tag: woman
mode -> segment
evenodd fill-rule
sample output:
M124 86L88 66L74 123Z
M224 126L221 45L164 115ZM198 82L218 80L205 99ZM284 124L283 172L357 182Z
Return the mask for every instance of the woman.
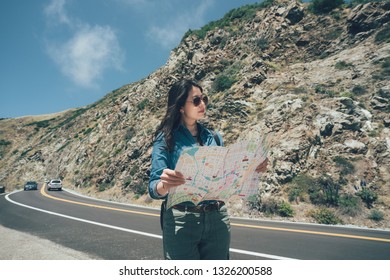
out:
M202 87L190 80L180 80L173 85L168 93L168 105L166 114L156 132L152 155L152 166L149 187L150 196L155 199L165 199L164 206L170 190L185 183L184 175L179 172L175 171L176 164L184 148L199 145L213 146L223 143L220 135L209 130L202 125L198 121L204 117L208 100L207 96L203 95ZM229 259L230 233L230 222L225 204L221 201L204 201L196 207L192 202L184 202L167 209L162 209L162 220L164 255L166 259Z

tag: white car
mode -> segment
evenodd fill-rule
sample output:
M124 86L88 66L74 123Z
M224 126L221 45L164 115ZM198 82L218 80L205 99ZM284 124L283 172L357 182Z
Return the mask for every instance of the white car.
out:
M54 189L57 190L61 191L62 189L62 183L60 179L54 179L49 182L47 186L48 190L49 191Z

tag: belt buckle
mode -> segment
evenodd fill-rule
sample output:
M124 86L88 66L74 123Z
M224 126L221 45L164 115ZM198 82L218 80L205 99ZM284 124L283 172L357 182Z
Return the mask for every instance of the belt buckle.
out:
M218 202L214 202L216 203L213 203L205 205L204 212L210 212L215 210L219 211L219 209L220 203Z
M196 206L192 207L187 205L185 205L185 212L188 213L186 212L194 213L198 213L202 211L202 208L200 206Z

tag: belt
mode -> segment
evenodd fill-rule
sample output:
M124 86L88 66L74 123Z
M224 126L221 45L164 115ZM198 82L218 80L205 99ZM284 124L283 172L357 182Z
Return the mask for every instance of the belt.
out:
M195 206L187 205L180 205L180 204L172 206L172 208L180 211L187 212L200 213L204 213L214 211L218 211L225 203L221 201L216 201L218 202L207 204L203 204Z

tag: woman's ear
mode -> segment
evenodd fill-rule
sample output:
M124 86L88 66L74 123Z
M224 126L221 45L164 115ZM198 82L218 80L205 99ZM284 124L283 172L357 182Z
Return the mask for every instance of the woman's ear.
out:
M184 113L184 108L182 106L180 109L181 114L182 113Z

